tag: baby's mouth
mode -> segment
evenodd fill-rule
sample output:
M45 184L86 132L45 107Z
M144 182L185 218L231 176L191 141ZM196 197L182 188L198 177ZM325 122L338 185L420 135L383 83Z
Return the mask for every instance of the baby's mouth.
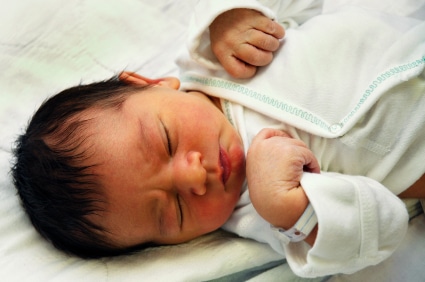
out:
M221 170L221 176L223 185L225 185L229 178L231 173L231 163L228 155L226 151L220 146L219 155L220 164Z

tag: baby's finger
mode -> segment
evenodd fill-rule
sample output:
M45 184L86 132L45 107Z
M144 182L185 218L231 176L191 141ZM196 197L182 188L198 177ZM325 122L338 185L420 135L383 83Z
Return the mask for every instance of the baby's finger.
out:
M315 156L310 150L306 148L306 150L308 150L305 155L305 160L304 171L310 172L313 173L320 173L320 166L318 161Z
M245 40L250 44L262 50L272 52L276 51L279 47L280 43L279 39L271 35L255 29L251 29L246 34Z
M254 137L253 141L254 143L254 140L261 140L268 139L274 137L284 137L291 138L291 136L287 133L285 131L276 129L268 128L264 128Z
M240 60L250 65L257 66L264 66L270 63L273 59L273 53L271 52L259 49L249 44L242 44L235 52L234 56L238 58Z
M230 56L225 59L221 60L219 60L222 65L227 72L233 77L242 79L247 78L254 76L257 70L257 67L249 64L241 60L235 56Z
M283 38L285 34L285 30L284 29L281 25L274 21L266 17L259 17L256 22L253 26L254 28L270 35L278 39L279 39Z

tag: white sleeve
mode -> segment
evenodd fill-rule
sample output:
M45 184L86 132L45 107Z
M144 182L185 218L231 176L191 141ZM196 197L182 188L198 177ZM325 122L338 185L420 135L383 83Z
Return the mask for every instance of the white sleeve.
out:
M400 243L407 230L408 216L405 206L401 200L378 182L366 177L323 172L322 174L305 173L301 181L303 187L316 213L318 220L318 234L314 245L310 248L305 242L291 243L285 246L287 259L293 271L298 275L304 277L314 277L340 273L352 273L368 266L377 264L387 258L393 253Z
M276 21L283 25L286 29L290 28L295 27L302 24L309 19L313 17L322 13L323 3L324 0L260 0L264 5L268 7L275 12L276 16Z

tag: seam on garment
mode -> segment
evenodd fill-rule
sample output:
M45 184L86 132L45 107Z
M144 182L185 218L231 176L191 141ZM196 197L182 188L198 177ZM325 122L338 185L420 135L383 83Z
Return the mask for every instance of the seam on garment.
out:
M389 69L383 72L374 79L371 83L367 89L365 89L363 94L357 104L348 115L343 118L341 122L344 125L348 123L352 118L362 107L362 106L375 91L378 87L388 79L395 77L397 75L401 76L403 74L407 71L420 67L425 64L425 55L422 55L422 57L411 61L404 64L399 65Z
M371 215L375 213L375 212L369 198L367 193L361 187L357 186L356 189L358 192L358 200L360 204L360 210L362 211L360 214L360 222L361 236L361 240L359 248L359 259L367 257L366 253L375 253L377 249L377 242L369 239L374 237L370 235L375 232L376 227L376 223L374 224L374 220L372 220L376 217Z
M269 108L292 115L335 135L335 134L342 135L348 125L354 118L358 116L358 112L362 111L365 105L369 105L369 100L377 98L374 94L378 88L382 87L385 82L390 79L394 79L398 77L402 80L406 80L409 75L412 75L412 71L416 71L425 64L425 55L422 55L421 57L411 61L388 69L377 76L363 92L357 103L349 112L346 116L341 119L339 123L330 124L324 119L310 110L306 109L299 105L293 104L285 100L284 97L275 97L267 93L253 89L247 86L239 84L235 82L213 77L209 77L190 72L183 74L181 78L181 83L192 83L199 84L204 86L223 89L241 94L247 98L252 102L265 105ZM372 150L381 150L373 144L368 144Z
M345 135L340 138L341 142L351 147L358 146L359 146L367 150L382 156L387 154L387 153L391 151L391 147L390 146L381 144L369 139L365 138L363 138L360 140L349 135Z

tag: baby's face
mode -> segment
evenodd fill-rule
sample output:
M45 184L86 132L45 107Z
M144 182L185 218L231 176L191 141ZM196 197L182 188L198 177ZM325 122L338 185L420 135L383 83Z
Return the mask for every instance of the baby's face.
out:
M183 93L170 88L159 86L141 92L128 97L120 111L109 110L94 113L95 117L90 138L94 138L95 161L100 163L95 172L100 175L107 201L106 211L94 219L110 232L109 238L118 246L127 247L146 242L154 242L160 244L174 244L184 242L217 229L229 218L239 198L241 187L245 178L245 160L241 138L222 113L209 99L202 95Z

